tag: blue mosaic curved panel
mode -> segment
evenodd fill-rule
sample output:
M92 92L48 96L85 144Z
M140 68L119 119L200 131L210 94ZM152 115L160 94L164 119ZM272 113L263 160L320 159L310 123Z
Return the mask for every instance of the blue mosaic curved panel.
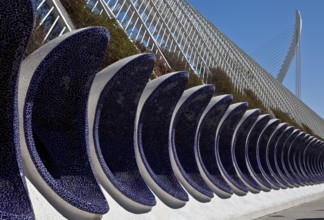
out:
M288 183L279 175L275 162L275 152L277 144L277 143L284 133L285 130L287 129L288 125L287 123L280 123L275 129L272 134L268 141L266 149L266 160L267 166L271 174L275 180L279 183L280 187L281 188L285 189L288 188Z
M144 213L150 211L152 207L156 204L155 198L145 183L141 176L136 163L134 147L135 143L134 137L135 115L139 99L148 81L149 77L153 70L155 62L155 56L152 54L141 54L132 56L118 61L97 73L91 88L88 105L88 112L89 132L92 158L97 176L101 184L110 195L123 207L127 210L134 213Z
M318 157L319 153L320 149L321 151L322 141L318 140L317 140L316 144L315 142L311 149L311 156L309 158L310 174L311 172L312 176L319 184L323 182L323 178L319 173L316 167L316 161Z
M314 139L306 146L304 153L304 164L305 168L307 171L308 179L312 181L315 184L321 183L319 181L314 175L311 168L310 167L310 162L313 151L314 146L318 143L318 140L316 138L312 138Z
M267 181L269 180L265 179L260 169L257 159L257 143L260 133L271 119L269 115L260 115L250 130L246 139L246 144L247 148L246 159L247 166L251 176L259 185L260 186L262 191L268 192L272 189L271 184Z
M283 172L287 179L292 183L294 187L299 187L300 185L300 184L297 179L292 176L292 174L289 168L289 150L292 143L297 137L300 132L298 129L294 129L294 130L291 134L287 139L282 149L282 154L281 161L283 169Z
M296 154L296 150L301 147L304 147L300 145L302 143L305 136L305 134L304 132L300 132L297 137L292 143L289 150L288 155L289 160L288 162L289 168L293 176L297 179L299 183L303 186L305 185L305 180L300 174L298 170L295 166Z
M257 144L256 153L257 151L257 160L259 167L260 170L265 179L271 184L272 189L276 190L280 189L280 185L277 181L272 175L268 166L267 161L266 163L267 157L266 153L267 151L267 144L269 139L281 121L277 119L271 119L264 128L261 132L258 139Z
M237 173L233 163L232 156L233 152L232 139L235 134L234 132L237 125L243 116L248 107L248 103L236 103L231 105L230 105L221 120L217 128L216 133L215 149L216 161L221 173L221 174L230 187L232 188L235 194L239 196L243 196L247 194L248 190L247 186L246 186Z
M89 153L87 115L87 104L89 92L95 74L99 69L106 50L109 37L109 33L105 28L94 27L74 31L55 39L37 50L25 59L22 65L19 86L20 138L25 168L29 179L49 202L64 216L68 218L75 218L76 213L81 218L97 218L108 212L108 205L92 171Z
M287 186L287 187L292 188L294 187L294 184L292 180L290 180L290 178L285 175L284 165L282 160L283 156L284 148L286 142L290 136L293 132L294 131L294 127L290 126L283 131L281 136L277 142L275 146L275 153L274 151L275 157L275 162L276 170L281 178L283 180L284 180Z
M180 208L189 200L187 194L176 178L172 170L169 154L169 130L172 113L186 86L188 79L188 73L184 72L177 72L164 75L156 79L149 82L145 88L139 102L136 114L135 129L135 136L136 140L135 148L137 164L143 177L147 184L158 197L167 205L172 208Z
M306 163L305 159L307 154L307 150L312 143L317 140L314 137L310 136L309 137L304 146L305 147L301 149L302 153L301 151L300 163L300 167L302 172L304 176L307 180L307 183L311 185L315 184L317 183L310 178L309 177L309 171L308 171L305 163Z
M0 206L0 219L34 219L33 211L29 197L24 176L24 172L22 166L21 155L19 143L19 133L17 132L19 128L18 120L17 97L18 79L20 66L33 26L34 17L33 12L33 6L31 0L2 0L0 3L0 91L0 130L1 134L0 139Z
M170 154L172 168L177 178L190 194L197 200L201 202L209 202L213 196L213 192L207 185L201 176L195 158L195 135L199 120L202 114L212 97L214 92L214 85L204 85L200 86L194 87L185 91L177 104L173 113L169 130L169 142L171 147Z
M254 180L250 173L247 165L246 156L248 152L248 145L247 147L246 142L248 135L248 133L257 119L260 114L260 110L256 109L251 110L247 110L239 122L234 132L232 140L232 156L233 164L238 176L241 180L247 187L251 193L260 193L261 189L260 185Z
M324 149L324 142L322 141L321 140L321 145L319 147L319 152L320 152L317 158L317 166L319 171L319 175L323 178L321 178L323 182L324 177L323 179L324 169L323 165Z
M222 176L217 165L215 153L215 134L220 121L223 116L228 108L232 101L232 95L223 95L212 98L205 110L202 114L196 131L195 148L195 155L197 164L201 175L204 180L210 189L218 196L223 199L230 198L233 193L232 189L227 183Z

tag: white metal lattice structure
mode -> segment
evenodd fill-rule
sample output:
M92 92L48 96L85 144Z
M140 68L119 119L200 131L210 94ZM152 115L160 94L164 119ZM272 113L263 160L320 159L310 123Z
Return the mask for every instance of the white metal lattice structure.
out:
M184 59L188 62L193 70L207 83L211 67L220 67L225 70L232 79L237 89L242 93L246 89L252 90L257 96L269 108L279 109L286 112L298 122L307 125L317 134L324 137L324 120L288 90L281 83L265 70L217 28L207 20L184 0L88 0L88 6L94 12L117 19L118 24L125 30L131 40L135 41L139 41L145 45L161 59L166 61L161 50L166 49L177 54L179 58ZM59 0L46 0L46 4L50 5ZM287 60L288 67L292 61ZM66 17L66 21L70 20ZM67 21L64 25L68 25Z

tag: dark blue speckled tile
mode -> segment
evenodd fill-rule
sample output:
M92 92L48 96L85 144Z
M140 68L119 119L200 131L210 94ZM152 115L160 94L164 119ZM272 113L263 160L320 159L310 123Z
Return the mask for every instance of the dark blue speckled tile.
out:
M235 128L242 118L244 114L247 109L248 104L244 102L242 103L236 103L229 106L229 107L223 116L217 128L215 138L216 139L215 144L215 152L217 164L221 173L221 174L230 187L232 188L235 194L239 196L245 196L248 192L248 188L244 183L239 177L235 169L232 158L233 151L232 150L232 143L233 135L235 135Z
M279 176L287 183L287 187L292 188L294 187L294 184L285 174L284 166L281 158L283 157L283 151L285 144L289 137L292 133L294 131L294 127L290 126L283 131L283 132L281 136L278 140L275 146L275 150L274 154L275 154L274 158L275 162L276 170Z
M317 183L315 184L321 184L323 181L323 177L319 176L315 168L315 161L318 156L319 152L319 148L321 147L322 143L320 140L316 139L316 141L314 141L308 149L307 151L306 158L306 162L308 169L310 179L311 179Z
M294 130L291 134L286 140L282 149L282 154L281 161L283 169L283 173L287 180L288 179L294 187L298 187L301 186L301 183L293 176L289 166L289 151L292 144L297 137L300 132L298 129L294 129Z
M248 135L248 133L257 119L260 114L260 109L254 109L252 110L247 110L238 124L234 132L232 140L232 156L233 164L238 176L241 180L248 188L251 193L258 193L262 190L258 183L254 180L249 171L247 165L246 161L247 147L246 142Z
M258 164L257 159L257 142L259 137L262 130L270 120L271 119L269 115L260 115L250 130L246 139L246 148L247 146L246 160L247 166L251 176L258 184L261 188L262 191L268 192L271 190L271 186L269 182L263 176Z
M31 0L1 0L0 3L0 100L0 155L0 219L12 220L21 219L21 220L34 219L34 216L25 181L22 165L20 148L19 143L19 127L17 103L17 93L19 70L20 66L34 23L33 6Z
M286 123L280 123L273 132L271 136L269 137L266 148L266 161L269 172L269 175L272 175L274 179L278 182L279 186L284 189L288 188L288 184L279 174L275 165L275 152L276 144L284 133L284 132L288 126L288 124Z
M232 101L232 95L223 95L212 98L202 115L198 124L195 137L195 155L198 167L202 177L211 190L218 196L223 199L230 198L233 193L233 191L221 175L221 174L217 165L215 153L215 134L220 121L222 117L225 113Z
M267 144L270 138L275 130L278 126L281 120L277 119L271 119L267 124L261 131L257 142L257 146L256 150L257 154L257 160L259 167L260 170L265 179L271 184L272 189L276 190L280 190L280 185L277 181L272 175L266 161L267 153L266 155L267 148Z
M202 114L206 108L212 97L214 92L214 85L202 85L204 86L199 86L189 89L184 92L176 106L172 116L169 132L170 138L170 155L172 168L177 178L190 194L197 200L201 202L209 202L213 196L213 192L206 184L199 171L195 156L195 136L199 121Z
M317 184L320 182L313 178L311 171L309 167L309 158L311 150L312 149L314 144L317 143L318 140L314 137L313 136L311 140L307 145L303 153L303 166L307 176L308 180L312 182L312 184Z
M304 150L308 144L312 141L312 136L308 134L306 134L302 140L299 147L296 150L296 157L294 161L294 166L298 169L299 173L303 179L305 181L306 185L313 185L313 184L309 179L305 172L303 164L303 156ZM320 168L322 168L321 166ZM322 151L321 152L322 154Z
M304 186L306 183L305 179L301 176L298 169L294 166L296 164L294 163L296 156L296 152L298 148L302 148L301 143L303 142L303 138L306 136L305 132L300 132L296 138L292 143L289 150L288 155L288 161L289 169L291 172L292 176L296 179L297 179L301 186Z
M97 74L92 85L88 105L88 116L91 153L96 173L101 184L112 197L123 207L127 210L134 213L144 213L150 211L156 203L155 198L143 180L137 167L134 148L134 128L136 111L139 99L143 91L154 68L155 58L154 54L143 54L132 56L121 60L109 66Z
M318 175L322 182L323 182L324 178L324 169L323 165L324 149L324 143L323 141L319 142L321 143L318 148L319 148L318 158L317 156L316 160L316 164L318 172Z
M300 169L303 175L307 180L307 184L311 185L315 184L309 177L308 172L305 165L305 158L307 149L314 140L315 142L315 138L309 135L307 139L304 144L304 146L305 147L301 148L300 153L299 163Z
M319 158L319 156L322 152L322 148L323 142L315 138L314 138L308 146L307 144L304 154L304 162L307 173L308 179L314 184L319 184L323 182L323 176L320 175L316 172L318 171L314 169L314 166Z
M99 69L106 50L109 37L109 33L105 28L94 27L73 31L58 38L41 47L25 59L22 65L19 86L20 139L24 164L28 177L44 197L66 218L98 218L108 211L108 205L92 171L89 152L87 116L87 104L90 88L95 74Z
M164 75L149 82L144 90L139 102L136 114L135 131L135 146L137 164L144 179L153 192L167 205L172 208L179 208L185 205L188 200L188 196L177 180L172 169L169 156L169 130L171 118L174 109L185 88L189 75L185 72L177 72Z

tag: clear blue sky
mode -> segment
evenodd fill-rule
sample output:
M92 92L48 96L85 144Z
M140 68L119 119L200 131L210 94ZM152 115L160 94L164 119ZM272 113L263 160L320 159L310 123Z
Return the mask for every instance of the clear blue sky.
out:
M250 54L292 26L295 22L295 13L297 9L300 10L303 22L301 51L302 61L302 101L323 118L324 118L324 0L188 0L188 2L246 52ZM295 62L294 60L284 81L284 84L290 91L295 92Z

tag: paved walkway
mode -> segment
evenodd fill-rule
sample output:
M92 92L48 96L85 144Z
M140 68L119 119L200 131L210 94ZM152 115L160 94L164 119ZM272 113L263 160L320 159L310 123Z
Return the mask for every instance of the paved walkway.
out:
M258 218L258 220L324 220L324 198L318 200L316 200L312 202L306 203L292 208L275 213L269 215L261 218Z

